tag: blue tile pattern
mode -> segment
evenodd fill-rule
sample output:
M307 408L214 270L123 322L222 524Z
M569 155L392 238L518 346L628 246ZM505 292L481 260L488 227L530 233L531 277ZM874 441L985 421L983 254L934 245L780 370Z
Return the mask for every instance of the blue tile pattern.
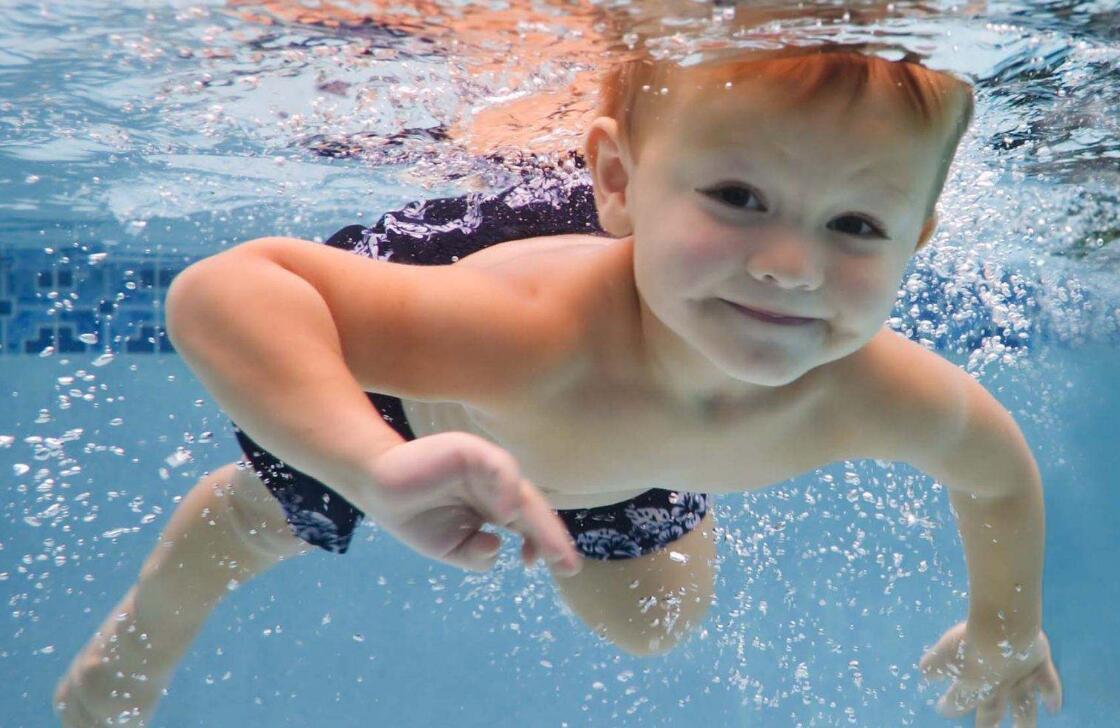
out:
M173 353L174 349L165 333L163 305L171 280L190 263L181 257L107 252L85 243L67 247L40 249L0 249L0 356L39 355L52 346L55 354L99 353Z

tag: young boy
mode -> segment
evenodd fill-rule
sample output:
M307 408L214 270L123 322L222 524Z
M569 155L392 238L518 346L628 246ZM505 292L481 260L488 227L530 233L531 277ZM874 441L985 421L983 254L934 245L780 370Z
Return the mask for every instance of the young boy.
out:
M762 488L839 459L907 460L949 487L969 565L969 613L921 660L924 672L956 678L940 706L950 716L976 709L978 725L997 725L1006 708L1034 726L1036 689L1056 711L1061 689L1041 624L1043 501L1037 466L1010 415L968 374L883 326L908 260L935 231L935 204L973 107L968 85L910 62L891 62L840 48L800 48L685 66L642 59L622 64L605 77L600 115L587 132L585 152L593 187L543 187L568 206L529 200L524 187L490 199L436 200L384 218L375 228L345 227L323 245L282 238L257 239L195 263L177 277L167 296L167 324L177 350L232 419L252 469L229 464L206 477L183 499L133 587L78 656L55 692L56 710L69 727L128 713L146 722L178 661L231 580L244 581L312 545L343 553L362 515L423 555L466 569L493 565L501 539L480 527L487 522L519 532L526 565L545 557L566 604L591 628L633 655L666 652L703 619L712 598L713 521L708 495ZM539 237L516 236L523 212Z

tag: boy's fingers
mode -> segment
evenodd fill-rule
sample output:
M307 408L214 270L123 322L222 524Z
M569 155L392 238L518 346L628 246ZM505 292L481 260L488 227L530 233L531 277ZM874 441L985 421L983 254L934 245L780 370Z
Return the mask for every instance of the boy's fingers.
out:
M1006 706L1001 693L998 693L987 700L981 702L976 706L975 728L999 728L1003 715L1006 711Z
M523 539L521 549L521 559L526 568L531 567L538 556L536 549L532 541L528 539Z
M925 678L932 681L943 679L946 675L943 669L943 665L938 661L932 658L928 656L923 658L919 665L920 670Z
M938 702L936 710L944 716L950 718L961 717L974 709L977 703L974 691L966 690L959 681L954 683Z
M501 538L496 534L480 530L473 535L470 540L472 552L484 558L489 558L497 554L501 547Z
M465 540L445 557L446 561L462 568L484 571L492 567L501 545L501 538L494 533L478 530Z
M486 520L500 526L507 527L520 516L524 495L521 479L510 478L509 473L500 469L492 470L490 463L483 463L468 472L465 482L466 490ZM508 467L512 472L516 473L516 463Z
M573 575L580 570L581 560L562 521L551 509L544 497L529 481L522 480L522 504L521 515L511 526L520 532L525 539L532 542L531 548L550 565L555 565L562 574Z
M1056 713L1060 710L1062 698L1062 692L1061 683L1053 663L1048 661L1038 678L1038 686L1046 702L1047 709L1052 713Z
M1030 681L1026 689L1012 705L1013 724L1014 728L1036 728L1037 724L1037 702L1034 690L1035 690L1034 683Z
M920 661L919 667L926 679L933 680L943 679L947 674L946 667L953 654L952 650L945 647L944 648L940 642L924 655Z

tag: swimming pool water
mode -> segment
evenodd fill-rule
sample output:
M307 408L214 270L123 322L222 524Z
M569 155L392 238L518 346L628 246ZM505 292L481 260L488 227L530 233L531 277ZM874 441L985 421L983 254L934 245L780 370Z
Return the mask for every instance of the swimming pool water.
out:
M227 420L174 352L163 333L161 302L172 276L195 259L252 237L277 233L321 240L347 223L371 221L408 201L507 182L498 166L455 158L457 177L440 182L430 149L405 160L324 154L324 139L433 125L453 116L467 96L443 58L422 54L415 39L366 35L364 41L397 53L375 66L338 62L355 37L315 26L256 28L221 3L10 4L0 9L0 505L0 703L5 727L53 725L48 701L56 679L136 576L178 500L203 473L240 457ZM764 492L718 498L716 514L723 529L716 604L702 630L664 658L635 659L599 642L564 611L544 571L522 572L511 539L495 572L472 576L425 561L366 522L345 557L313 552L240 587L217 608L177 673L155 721L160 726L228 726L245 720L285 726L570 725L946 725L931 709L944 686L922 683L915 666L925 647L965 614L967 581L959 538L941 486L906 465L862 461L837 463ZM912 266L891 324L974 373L1017 418L1040 464L1046 493L1047 539L1043 615L1065 691L1065 709L1041 725L1109 726L1120 707L1120 617L1115 612L1120 535L1114 523L1120 400L1120 287L1116 285L1120 174L1120 39L1114 2L990 3L984 17L937 15L898 26L931 44L931 56L977 81L978 114L941 202L942 222L929 254ZM437 89L424 105L374 120L354 117L355 99L318 89L340 79L382 88L411 83Z

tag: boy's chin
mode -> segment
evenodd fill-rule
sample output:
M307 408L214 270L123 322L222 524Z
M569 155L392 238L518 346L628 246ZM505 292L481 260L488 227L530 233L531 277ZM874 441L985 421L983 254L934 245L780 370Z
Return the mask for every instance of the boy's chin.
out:
M827 348L802 351L803 356L797 356L790 352L784 352L784 356L776 352L753 352L756 356L730 364L725 361L722 369L729 376L747 385L774 387L780 387L794 383L812 371L842 359L850 353L845 349Z
M745 384L770 387L781 387L792 383L796 381L809 371L819 365L817 362L789 362L781 364L755 365L748 364L733 372L729 372L733 378Z

